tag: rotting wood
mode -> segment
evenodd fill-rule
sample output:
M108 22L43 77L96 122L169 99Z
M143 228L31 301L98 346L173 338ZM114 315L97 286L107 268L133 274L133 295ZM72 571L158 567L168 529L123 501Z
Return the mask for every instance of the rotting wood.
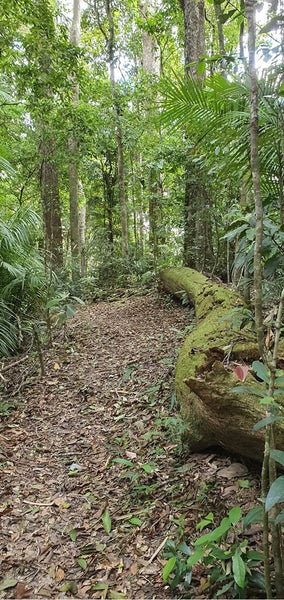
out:
M237 292L225 286L217 285L198 272L188 268L167 268L160 273L160 279L164 289L179 297L186 293L189 300L195 307L196 327L187 337L181 349L177 363L175 383L177 398L186 427L185 441L192 451L199 451L212 446L220 446L234 453L262 462L264 443L264 428L253 434L252 429L255 423L265 417L265 409L254 395L233 393L229 391L239 383L235 371L236 364L245 364L251 367L252 362L259 359L258 347L254 333L247 328L241 330L233 327L232 320L232 310L243 306L243 301ZM277 428L277 447L284 450L284 423L280 422ZM260 386L251 370L247 375L245 387ZM280 362L284 361L284 350L283 345L279 356Z

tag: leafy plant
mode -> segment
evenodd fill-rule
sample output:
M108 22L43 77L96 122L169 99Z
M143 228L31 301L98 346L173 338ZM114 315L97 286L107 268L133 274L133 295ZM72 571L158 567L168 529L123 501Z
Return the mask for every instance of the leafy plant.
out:
M0 219L0 277L1 281L0 304L0 355L6 356L16 351L20 346L22 334L21 327L21 320L31 309L40 306L42 292L45 288L45 277L43 260L34 243L34 238L39 226L40 221L38 215L31 209L20 209L7 220Z
M57 292L55 289L54 296L50 298L45 305L47 313L50 315L52 320L55 324L60 326L65 324L68 319L73 317L75 313L77 304L84 305L84 301L80 298L75 296L70 295L68 291L63 291Z
M190 585L192 576L192 571L187 564L188 558L191 554L191 549L184 541L176 545L174 541L168 540L165 546L164 556L167 560L162 572L163 580L168 582L174 590L181 582L186 589Z
M216 590L215 597L221 596L230 590L230 596L243 598L250 588L257 586L263 590L263 578L258 571L257 567L262 559L262 554L248 548L248 540L242 540L240 537L243 531L243 521L240 507L235 507L229 511L228 516L222 519L221 524L195 540L193 549L184 542L177 545L171 540L168 544L165 555L168 560L163 569L163 578L168 581L173 589L182 583L186 588L190 584L194 565L200 562L207 567L210 579L207 585ZM199 522L196 529L201 531L210 528L213 524L213 514L209 513L206 517ZM246 524L253 522L247 519Z

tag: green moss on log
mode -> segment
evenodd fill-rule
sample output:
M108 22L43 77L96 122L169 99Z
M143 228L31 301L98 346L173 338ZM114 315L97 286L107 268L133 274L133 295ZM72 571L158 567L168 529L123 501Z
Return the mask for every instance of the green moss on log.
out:
M199 451L213 445L222 446L233 452L261 461L263 452L264 430L252 433L253 424L265 416L265 409L259 403L254 395L247 395L230 393L230 389L236 386L238 380L234 372L235 364L243 362L250 365L252 361L259 358L255 335L248 329L240 330L233 327L233 317L232 312L234 308L243 306L242 300L238 293L228 287L215 284L200 273L188 268L164 269L160 274L161 282L166 290L180 297L185 292L195 307L196 319L196 327L186 339L180 351L176 371L176 394L181 407L181 412L187 427L186 441L193 451ZM284 448L284 423L278 429L278 446ZM255 378L250 373L245 386L257 385Z

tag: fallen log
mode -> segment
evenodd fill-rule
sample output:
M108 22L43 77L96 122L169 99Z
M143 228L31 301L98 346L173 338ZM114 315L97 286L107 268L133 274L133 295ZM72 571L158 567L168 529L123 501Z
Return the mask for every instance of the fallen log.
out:
M259 355L255 335L248 327L242 329L234 326L237 309L243 307L243 301L237 292L225 286L216 284L191 268L167 268L160 273L160 280L165 290L179 297L186 293L189 300L195 307L196 325L194 329L187 337L181 349L177 363L175 383L177 399L181 408L181 412L186 428L185 440L192 451L199 451L212 446L220 446L232 452L262 462L264 443L264 428L252 433L253 426L260 420L265 417L266 409L254 394L232 393L230 390L240 383L235 373L236 365L246 365L250 367L245 383L246 388L261 388L262 384L257 379L251 368L252 361L259 360ZM279 421L276 433L277 447L284 450L284 421ZM284 362L284 346L281 350L281 358Z

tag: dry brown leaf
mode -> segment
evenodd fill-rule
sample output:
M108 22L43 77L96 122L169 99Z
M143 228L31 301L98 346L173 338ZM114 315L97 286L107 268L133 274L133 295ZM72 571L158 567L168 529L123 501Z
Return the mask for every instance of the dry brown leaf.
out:
M238 477L242 476L248 472L248 468L244 465L240 463L232 463L231 465L222 469L217 472L217 476L219 477L223 477L227 479L231 479L233 477Z
M16 599L20 599L29 598L31 595L31 588L27 588L25 584L23 582L19 582L16 587L15 592L15 597Z
M56 576L55 579L57 583L59 583L63 580L65 576L65 572L64 571L61 567L59 567L56 572Z
M132 575L136 575L138 573L139 567L137 562L134 562L130 567L130 572Z
M67 503L67 501L65 497L58 497L53 500L53 504L57 506L57 507L61 507L63 505Z

